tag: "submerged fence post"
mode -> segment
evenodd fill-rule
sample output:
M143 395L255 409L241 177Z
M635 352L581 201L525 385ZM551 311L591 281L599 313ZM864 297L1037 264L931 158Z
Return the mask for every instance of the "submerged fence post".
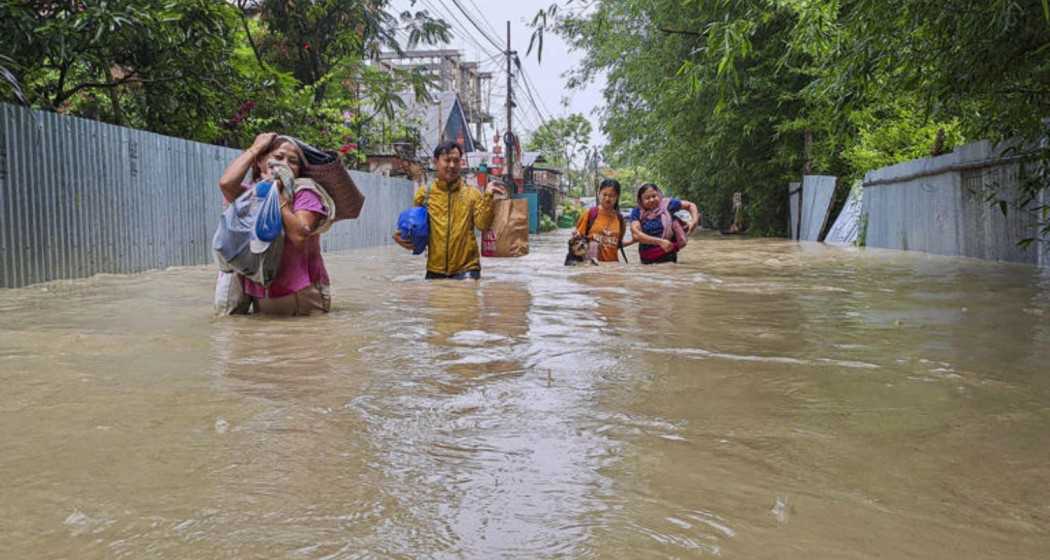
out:
M802 182L790 182L788 186L789 233L790 240L799 240L802 209Z

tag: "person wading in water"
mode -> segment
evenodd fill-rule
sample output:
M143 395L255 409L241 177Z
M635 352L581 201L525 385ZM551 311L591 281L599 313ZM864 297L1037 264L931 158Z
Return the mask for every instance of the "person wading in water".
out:
M474 229L484 230L489 228L493 220L493 194L506 194L505 189L497 184L489 184L483 193L477 189L466 184L460 175L463 155L462 149L457 143L447 142L436 147L433 154L437 178L431 185L419 187L414 196L414 206L427 206L429 217L429 237L427 247L426 279L479 279L481 274L480 255ZM395 242L409 250L414 249L411 240L402 239L399 231L393 235Z

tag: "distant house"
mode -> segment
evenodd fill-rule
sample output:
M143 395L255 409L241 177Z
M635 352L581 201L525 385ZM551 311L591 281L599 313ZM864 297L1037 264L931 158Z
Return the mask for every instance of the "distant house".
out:
M371 146L368 150L369 172L394 175L401 174L398 170L406 170L414 163L425 169L432 168L432 156L434 148L443 142L452 141L460 145L465 153L484 150L479 141L471 134L469 123L458 95L452 92L440 92L431 95L430 101L417 101L412 93L401 94L406 106L400 118L404 119L403 123L415 131L417 137L413 143L407 142ZM403 173L417 180L413 173Z
M557 168L543 166L545 160L540 152L527 152L522 152L522 163L524 167L525 192L537 192L540 213L547 215L553 219L556 219L556 208L565 193L566 188L562 180L563 172Z

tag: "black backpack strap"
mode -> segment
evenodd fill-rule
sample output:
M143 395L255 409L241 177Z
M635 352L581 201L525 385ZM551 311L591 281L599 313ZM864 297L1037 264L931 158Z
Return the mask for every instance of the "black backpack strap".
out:
M620 234L618 242L620 252L623 257L625 264L629 263L627 256L624 249L623 241L626 234L626 222L622 216L618 211L617 215L620 223Z

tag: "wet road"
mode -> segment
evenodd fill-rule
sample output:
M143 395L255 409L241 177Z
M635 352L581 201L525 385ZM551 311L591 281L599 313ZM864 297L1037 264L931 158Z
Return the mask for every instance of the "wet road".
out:
M212 318L213 268L185 268L0 291L0 558L639 558L1034 558L1050 556L1050 275L1022 266L887 251L853 250L782 241L702 237L690 243L679 265L563 268L564 232L533 239L533 254L521 259L486 260L482 282L422 282L423 259L391 247L328 256L336 304L328 316L298 319Z

